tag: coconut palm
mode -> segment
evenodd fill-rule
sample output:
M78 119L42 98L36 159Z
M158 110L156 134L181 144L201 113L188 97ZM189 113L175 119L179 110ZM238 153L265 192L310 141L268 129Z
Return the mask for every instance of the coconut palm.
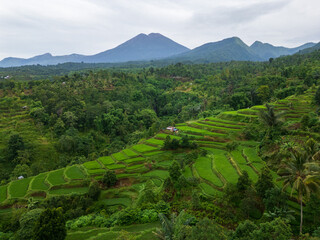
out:
M304 151L298 151L296 150L291 153L291 158L284 160L278 172L280 176L280 180L283 180L283 191L291 187L291 197L293 193L297 194L296 197L300 204L300 212L301 216L300 221L300 234L302 234L303 216L303 201L305 196L306 201L309 197L311 192L318 192L320 188L320 166L318 162L313 161L311 155Z
M266 110L260 110L259 114L259 118L262 124L267 127L267 131L265 137L265 138L268 137L271 139L273 138L274 133L275 133L280 130L283 122L282 121L281 117L283 116L284 112L275 112L274 107L268 104L266 104Z

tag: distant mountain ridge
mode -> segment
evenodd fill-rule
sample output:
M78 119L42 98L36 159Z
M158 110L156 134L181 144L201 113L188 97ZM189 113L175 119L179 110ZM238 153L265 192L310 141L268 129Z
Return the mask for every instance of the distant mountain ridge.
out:
M284 55L290 55L296 53L305 49L314 47L316 43L307 43L295 48L276 47L268 43L263 43L259 41L254 42L251 46L246 45L240 38L236 37L229 38L216 42L207 43L191 50L184 46L158 33L151 33L147 35L141 33L116 47L97 54L88 56L77 54L58 56L53 56L49 53L26 59L9 57L0 61L0 67L9 67L40 64L41 65L55 65L61 63L72 62L81 63L79 62L90 63L120 63L132 61L142 61L159 60L173 62L185 62L189 61L197 63L221 62L230 61L265 61L271 58L275 58Z

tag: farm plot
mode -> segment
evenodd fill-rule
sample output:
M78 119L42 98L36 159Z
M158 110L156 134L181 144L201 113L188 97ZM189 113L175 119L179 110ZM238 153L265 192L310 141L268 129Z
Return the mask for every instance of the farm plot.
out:
M139 154L135 152L130 149L124 149L123 152L129 157L135 157L139 156Z
M181 137L174 135L167 134L163 133L160 133L156 135L155 138L164 139L168 136L170 136L171 139L175 139L180 140L181 138Z
M41 190L45 191L49 189L49 187L45 182L46 176L47 178L47 173L42 173L40 174L36 176L35 176L30 184L31 185L30 188L32 190Z
M218 123L226 124L230 125L234 125L238 127L239 127L239 124L241 128L241 125L245 125L244 123L234 122L236 121L227 120L219 118L213 117L208 117L207 119L211 121L211 122Z
M4 186L0 186L0 203L6 200L7 198L7 186L6 185Z
M88 174L93 175L100 175L105 173L107 171L104 169L91 169L87 170Z
M145 160L145 158L141 157L138 157L134 158L128 159L124 161L127 165L128 164L139 162L144 162Z
M8 188L9 192L11 198L23 198L26 194L27 193L29 184L32 179L33 178L24 178L26 179L16 180L11 182Z
M169 178L169 173L168 171L160 170L155 170L151 171L142 175L142 176L146 177L150 177L159 178L163 180L165 180L168 176Z
M152 151L159 150L158 148L151 146L143 144L137 144L139 145L135 145L131 148L134 150L141 153Z
M208 120L207 118L206 120L204 120L198 121L198 122L206 125L218 127L225 128L233 130L233 129L235 130L239 130L243 128L245 126L241 125L236 125L225 123L217 122Z
M188 166L186 167L185 168L183 174L186 178L191 177L193 177L192 169Z
M100 164L96 161L91 161L83 163L83 166L87 169L97 169L102 168Z
M179 129L187 133L193 133L200 134L204 136L223 137L227 136L226 134L211 132L207 130L203 129L194 128L189 126L181 126L183 127L179 127Z
M149 152L142 154L145 156L152 156L162 154L166 152L163 151L157 151L153 152Z
M74 166L68 167L67 167L66 171L65 169L65 174L67 178L74 180L83 179L86 177L82 170L76 165L72 165Z
M242 171L246 171L251 179L255 182L258 180L258 176L254 170L249 166L246 160L242 155L240 151L236 150L234 152L233 150L231 154L234 160Z
M102 164L106 166L106 165L110 165L115 163L115 162L111 156L104 156L99 158L98 157L98 161L102 163Z
M113 170L122 169L126 168L126 166L122 164L115 164L106 166L109 170Z
M81 194L87 193L89 188L87 187L79 187L75 188L68 188L54 189L49 191L49 194L52 195L65 195L74 193Z
M66 169L58 169L60 170L53 171L48 173L47 180L52 186L62 185L63 184L67 182L64 179L64 170Z
M244 155L246 156L248 160L257 170L261 171L264 166L265 168L265 163L258 155L256 151L256 149L252 148L244 148L243 151Z
M200 177L208 181L218 187L222 187L223 185L223 183L218 176L215 175L212 170L212 160L209 158L205 157L201 157L197 159L194 166L198 173Z
M164 144L164 140L154 139L155 138L151 138L145 141L145 142L153 145L157 145L162 146Z
M221 196L223 193L215 189L211 186L205 183L200 183L199 185L203 192L207 195L214 196L216 195Z
M213 165L216 170L229 182L235 184L237 183L239 176L236 170L235 169L224 154L215 154L213 157Z
M237 128L228 128L221 126L214 126L207 124L204 122L193 122L192 125L197 125L195 126L203 127L211 131L215 131L216 130L224 132L224 133L232 131L241 131L241 129Z
M119 153L112 154L112 157L118 161L122 161L128 158L126 155L121 152L117 152Z

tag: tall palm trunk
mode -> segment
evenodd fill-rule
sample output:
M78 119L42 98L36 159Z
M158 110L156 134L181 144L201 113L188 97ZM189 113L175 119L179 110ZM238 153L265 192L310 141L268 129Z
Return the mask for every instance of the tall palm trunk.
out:
M303 217L303 203L302 198L301 196L300 201L301 212L300 215L301 215L300 218L300 235L302 235L302 231Z

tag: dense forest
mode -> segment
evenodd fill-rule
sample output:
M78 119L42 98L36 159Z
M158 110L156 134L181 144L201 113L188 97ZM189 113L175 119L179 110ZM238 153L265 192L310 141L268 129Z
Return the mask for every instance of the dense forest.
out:
M75 232L87 227L109 229L110 239L311 239L320 239L320 197L319 133L320 127L319 110L320 100L320 50L309 53L271 59L267 62L236 62L197 64L179 63L172 65L151 62L146 65L124 65L120 68L100 65L62 64L55 67L29 66L18 68L0 69L0 76L10 76L0 79L0 194L6 194L8 188L14 184L21 175L26 179L59 169L70 169L74 166L85 166L99 159L116 158L117 154L131 149L133 156L146 158L148 162L142 167L167 171L161 182L152 181L143 177L119 176L120 171L104 171L100 178L87 177L84 182L88 190L80 194L62 194L38 199L37 195L26 197L9 198L0 196L0 239L74 239L81 239ZM239 158L247 160L251 166L249 150L254 149L263 161L263 167L239 168L240 164L233 164L239 173L234 180L217 173L216 186L219 191L210 195L199 191L211 182L193 169L211 155L207 148L208 140L199 139L201 129L206 131L203 139L210 138L223 153L215 151L216 156L229 156L231 164L241 150ZM155 153L163 151L159 156L167 154L166 163L161 165L158 155L134 155L143 141L149 142L149 148L161 145ZM124 199L121 188L134 188L133 183L137 185L130 204L104 204L103 196L108 195L107 199ZM179 130L178 134L155 138L166 131L167 126L176 126ZM147 224L138 231L130 230L132 224ZM227 136L228 128L235 130ZM217 129L211 133L209 127ZM46 228L49 223L54 228Z

